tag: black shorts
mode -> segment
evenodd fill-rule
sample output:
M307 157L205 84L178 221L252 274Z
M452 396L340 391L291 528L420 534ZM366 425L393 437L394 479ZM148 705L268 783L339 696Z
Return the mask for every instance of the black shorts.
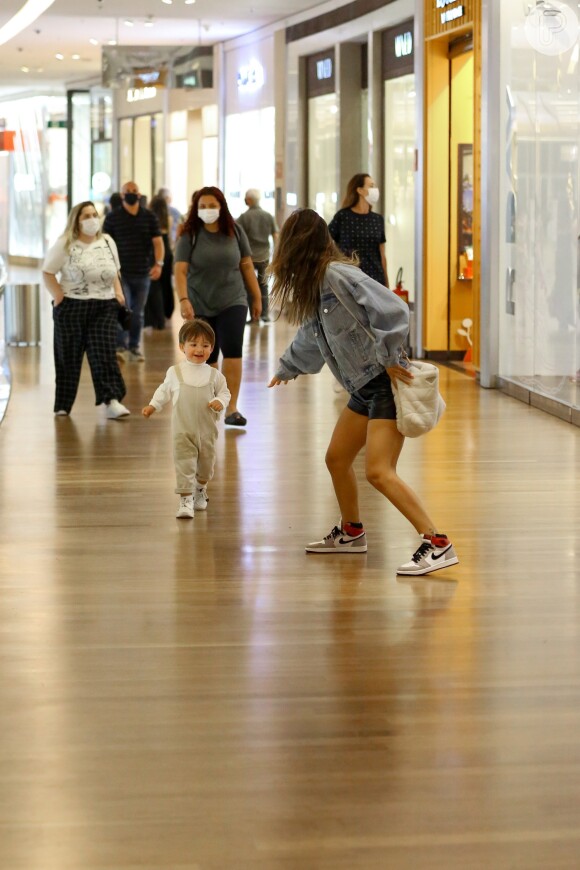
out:
M347 407L354 412L372 419L396 420L396 410L390 378L387 373L383 372L356 391L351 394Z
M220 350L224 358L241 358L248 309L246 305L235 305L214 316L198 315L212 327L216 335L216 344L208 360L208 365L217 362Z

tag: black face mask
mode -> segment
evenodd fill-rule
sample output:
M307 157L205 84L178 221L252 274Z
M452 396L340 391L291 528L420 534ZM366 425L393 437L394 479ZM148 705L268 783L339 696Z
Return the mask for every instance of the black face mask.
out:
M135 193L125 193L124 196L124 200L127 204L131 206L136 204L137 203L139 199L139 195Z

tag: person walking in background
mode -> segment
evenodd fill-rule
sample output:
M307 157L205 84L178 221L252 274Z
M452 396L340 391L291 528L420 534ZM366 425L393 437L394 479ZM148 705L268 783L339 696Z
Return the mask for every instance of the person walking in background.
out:
M272 238L274 246L278 237L279 230L273 216L259 205L260 197L258 190L249 188L245 196L245 202L248 208L238 219L237 223L245 230L251 248L253 265L256 272L262 300L262 310L261 319L265 322L269 322L269 299L268 280L266 272L270 257L270 238ZM249 296L248 302L251 309L251 300Z
M242 356L245 325L248 310L246 290L250 292L252 300L251 311L253 319L259 319L261 312L261 300L260 291L252 263L250 246L244 230L236 224L230 213L223 192L215 187L203 187L193 195L190 210L182 227L175 252L175 281L182 317L189 321L196 315L210 323L216 335L216 342L208 361L210 365L217 367L219 352L223 355L222 368L231 396L225 419L226 425L245 426L248 420L239 412L237 405L242 377Z
M360 173L352 177L348 183L341 209L335 214L328 227L331 236L341 251L348 256L355 255L363 272L388 288L389 282L385 249L386 239L383 217L371 210L378 201L380 193L372 178L368 174Z
M140 349L140 343L143 324L143 315L151 280L159 280L164 263L164 249L162 236L157 218L152 212L139 206L140 198L138 185L133 181L128 181L122 188L122 207L110 212L105 219L103 230L115 240L119 254L124 294L132 313L130 326L128 331L119 330L117 351L120 359L129 362L140 362L145 359Z
M164 329L174 310L174 296L172 282L172 275L173 257L169 237L170 221L167 203L163 197L157 195L151 200L150 209L158 220L164 247L164 261L160 277L156 280L151 280L150 288L145 309L144 324L158 330Z
M85 200L71 210L64 233L49 250L42 267L44 281L53 298L54 348L56 383L54 411L57 416L69 416L77 394L84 355L87 355L94 387L96 406L104 405L107 418L116 419L129 415L130 411L121 403L126 391L115 353L117 328L118 306L126 304L118 275L119 261L115 242L101 233L99 216L93 203Z
M112 211L116 209L121 207L123 202L121 194L118 192L113 192L110 196L108 202L105 206L104 211L105 216Z
M322 218L310 208L292 213L283 226L271 268L274 279L272 298L292 323L300 324L300 329L280 360L278 370L268 385L273 387L301 375L318 373L325 363L351 396L336 424L325 456L340 510L341 521L325 538L306 545L306 552L320 554L354 554L367 552L367 541L359 510L357 481L352 463L365 447L366 479L409 520L421 536L420 544L410 561L400 566L396 572L405 575L421 575L459 563L448 537L439 531L414 492L397 474L397 463L405 440L397 428L393 392L400 380L411 384L414 376L400 363L400 352L408 332L409 308L393 293L385 293L383 286L365 274L337 249Z
M158 190L157 196L162 198L166 201L169 215L169 234L172 251L174 249L176 244L179 230L182 220L182 216L179 210L172 205L172 199L170 191L167 187L163 187Z
M156 411L160 411L169 400L173 400L172 430L174 459L176 474L176 491L180 496L180 503L176 514L176 518L193 518L195 510L206 510L208 502L207 485L213 476L215 461L218 417L229 402L230 396L224 376L218 371L207 364L215 343L215 333L208 323L198 318L183 324L179 334L179 347L186 360L168 369L164 382L156 391L150 403L141 412L147 419Z

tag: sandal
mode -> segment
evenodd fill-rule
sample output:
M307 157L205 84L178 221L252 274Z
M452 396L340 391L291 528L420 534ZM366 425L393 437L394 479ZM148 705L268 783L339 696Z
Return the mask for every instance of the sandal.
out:
M226 425L239 426L245 426L247 423L247 419L240 414L240 413L236 411L225 418L224 422Z

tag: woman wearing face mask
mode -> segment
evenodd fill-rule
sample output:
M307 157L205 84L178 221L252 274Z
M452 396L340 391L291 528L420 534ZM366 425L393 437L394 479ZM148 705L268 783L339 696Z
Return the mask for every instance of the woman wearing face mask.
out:
M330 223L328 228L331 236L339 248L349 256L356 255L361 270L378 282L388 287L389 283L385 250L386 241L383 217L371 210L378 201L380 193L372 178L368 174L360 173L350 178L342 206Z
M216 368L220 350L223 356L222 372L226 379L231 396L225 419L227 425L246 426L247 420L238 410L237 403L242 377L242 347L248 308L246 288L252 299L251 318L258 319L261 313L261 295L252 261L250 245L244 230L236 224L230 213L223 193L217 187L204 187L194 193L190 210L181 228L175 251L175 281L181 315L187 321L197 315L210 323L216 335L216 344L207 362Z
M101 223L93 202L87 201L75 206L70 212L65 231L48 252L42 268L44 281L53 299L54 345L56 388L54 411L57 416L66 416L70 413L77 393L84 354L87 354L95 392L96 405L103 405L107 419L117 419L131 413L121 403L126 391L116 356L116 344L118 309L125 301L118 275L119 265L117 250L113 239L101 232Z

